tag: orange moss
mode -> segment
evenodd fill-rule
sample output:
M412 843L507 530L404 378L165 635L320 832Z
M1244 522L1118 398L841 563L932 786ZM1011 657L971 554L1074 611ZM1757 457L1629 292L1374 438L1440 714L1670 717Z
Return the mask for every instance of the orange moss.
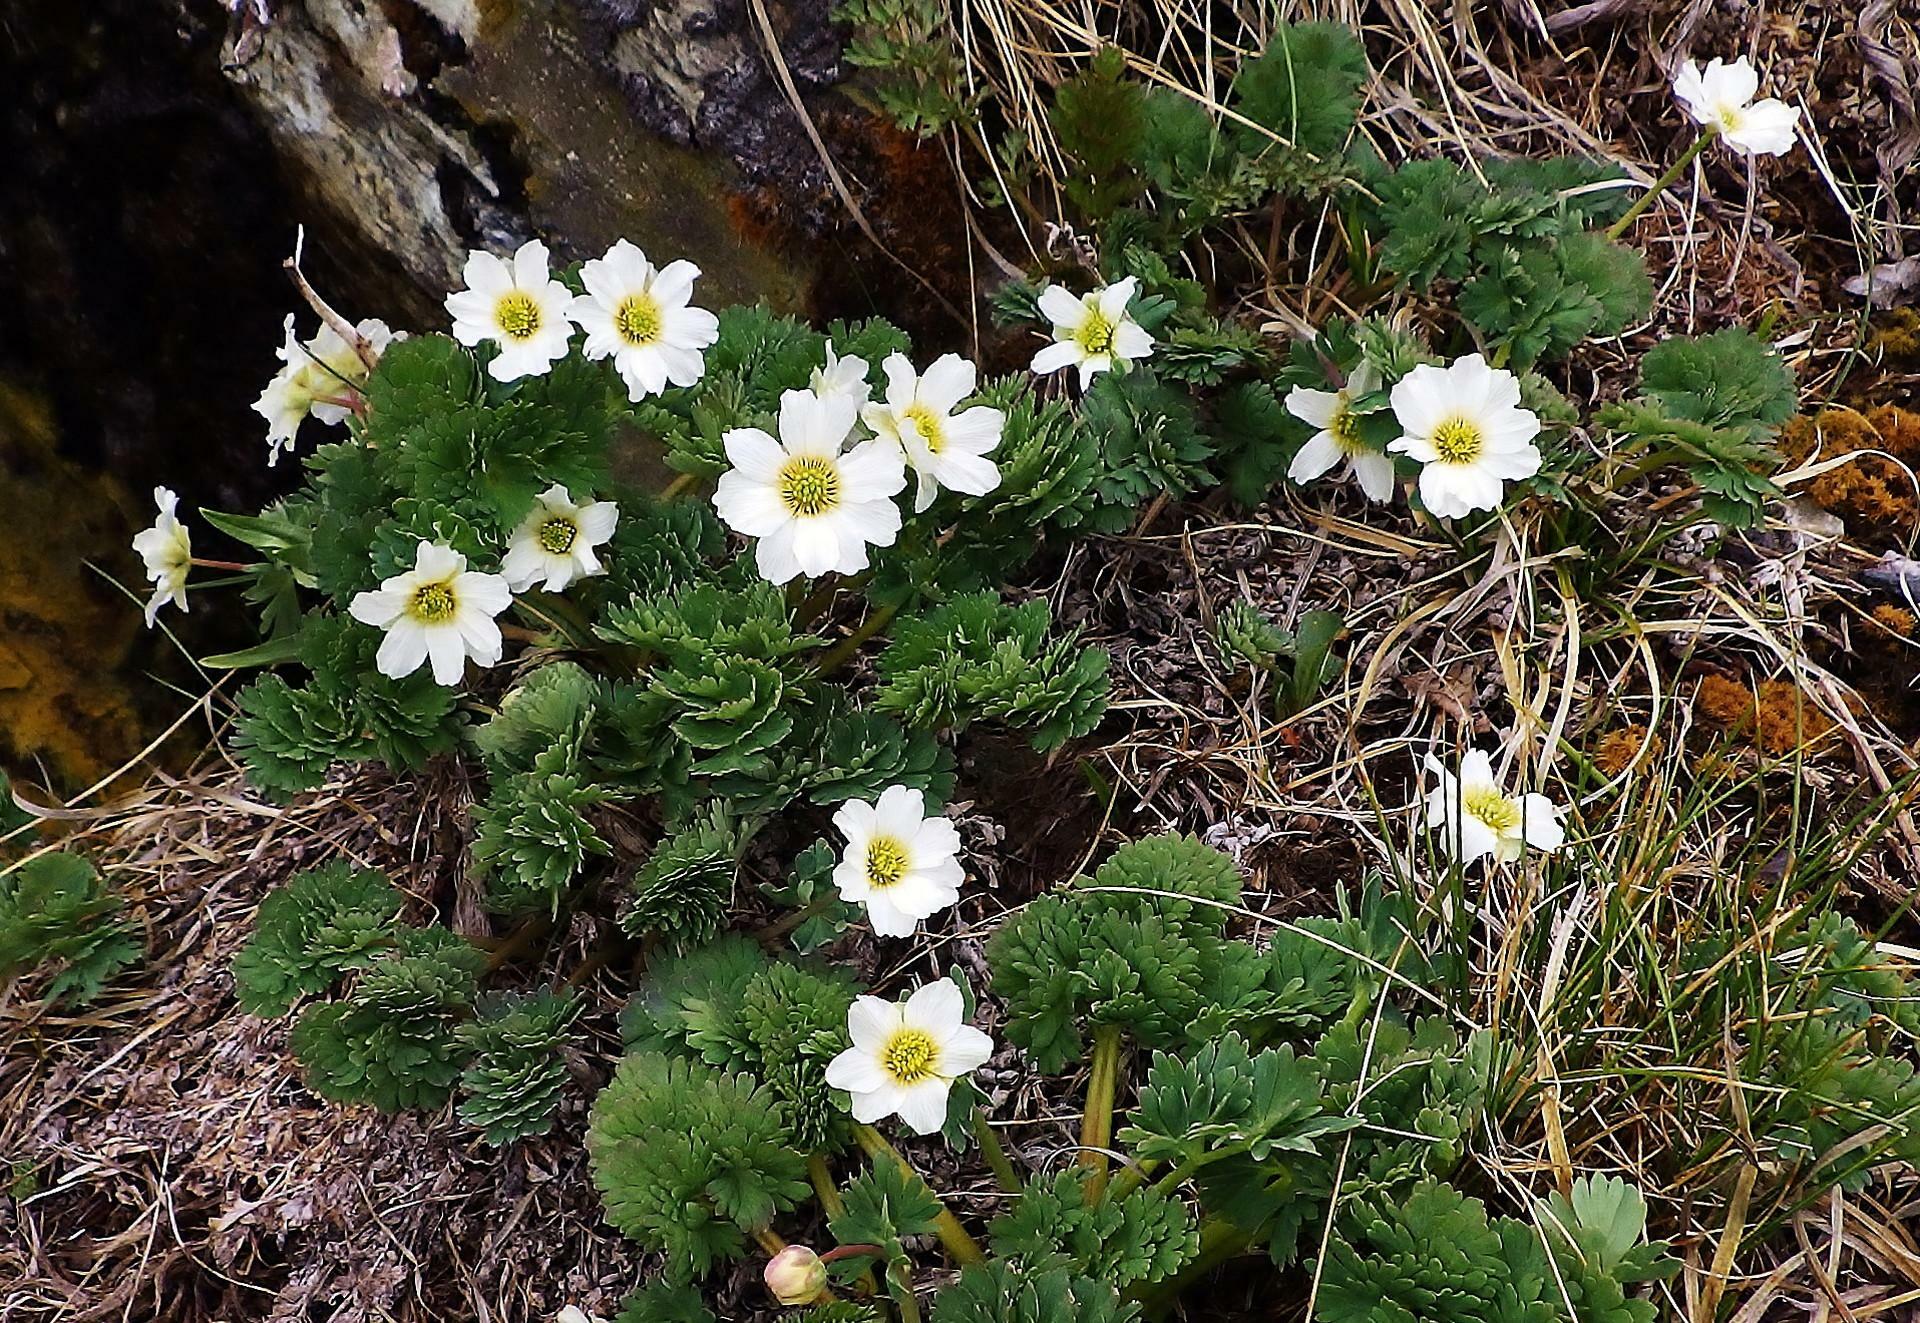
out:
M1657 758L1664 747L1662 741L1656 736L1649 741L1649 730L1645 725L1635 724L1612 730L1602 738L1596 747L1593 756L1594 765L1606 776L1614 777L1625 771L1645 745L1648 749L1648 758Z
M1872 528L1905 531L1920 517L1911 470L1920 468L1920 415L1894 406L1882 406L1865 413L1845 408L1833 408L1791 419L1782 433L1782 448L1792 462L1872 451L1887 453L1860 453L1854 461L1829 470L1808 483L1805 490L1817 504L1861 529Z
M1868 350L1893 360L1920 361L1920 308L1900 308L1888 313L1869 338Z
M1755 707L1754 694L1743 684L1720 674L1710 673L1702 677L1696 699L1697 710L1703 715L1720 724L1731 727L1743 726L1752 720Z
M1755 744L1769 753L1784 754L1815 743L1832 732L1836 725L1795 684L1786 680L1769 680L1761 684L1755 706Z
M1882 604L1874 607L1870 613L1870 620L1886 633L1902 638L1912 638L1916 627L1916 618L1913 612L1905 608L1889 604Z

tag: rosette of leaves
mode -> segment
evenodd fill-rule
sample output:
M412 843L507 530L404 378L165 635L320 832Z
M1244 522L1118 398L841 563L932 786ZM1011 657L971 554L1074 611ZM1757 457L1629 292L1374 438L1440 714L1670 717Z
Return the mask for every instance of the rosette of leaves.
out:
M1299 1157L1316 1158L1327 1136L1354 1129L1359 1119L1328 1112L1314 1062L1296 1057L1290 1046L1251 1053L1245 1040L1231 1033L1181 1057L1155 1051L1131 1121L1118 1136L1140 1163L1167 1168L1161 1188L1172 1188L1197 1177L1207 1195L1220 1189L1286 1191L1299 1184L1295 1169ZM1244 1213L1255 1201L1242 1194L1234 1211ZM1239 1224L1258 1228L1259 1221Z
M81 855L63 851L35 855L0 871L0 987L46 965L55 970L42 989L46 1001L84 1003L98 996L106 982L140 955L140 945L123 914L124 900L106 886L94 865Z
M621 927L636 937L658 933L679 949L698 946L711 939L724 926L737 875L743 836L740 826L716 809L660 842L633 878L629 903L620 918Z
M1149 1186L1137 1189L1118 1199L1109 1189L1089 1204L1085 1176L1080 1170L1069 1170L1049 1180L1035 1180L1026 1185L1012 1211L994 1219L990 1231L993 1253L1030 1274L1059 1271L1107 1282L1123 1292L1138 1283L1155 1283L1173 1276L1199 1253L1199 1231L1192 1214L1180 1199Z
M1240 875L1230 859L1193 837L1171 834L1134 842L1116 851L1092 877L1035 900L996 931L986 948L995 991L1009 1007L1008 1036L1032 1055L1039 1069L1051 1075L1082 1054L1085 1027L1118 1025L1143 1046L1170 1047L1184 1043L1188 1027L1204 1007L1223 959L1225 910L1239 901Z
M1635 1247L1612 1258L1576 1253L1560 1235L1511 1218L1489 1218L1483 1205L1446 1185L1429 1181L1418 1186L1402 1201L1365 1201L1349 1207L1331 1241L1320 1273L1319 1314L1334 1323L1401 1323L1410 1317L1445 1323L1476 1323L1489 1318L1579 1319L1584 1323L1647 1323L1657 1315L1652 1301L1627 1299L1625 1292L1631 1285L1668 1274L1676 1267L1659 1247ZM1589 1236L1596 1248L1606 1247L1597 1236Z
M964 1268L959 1277L936 1296L931 1313L932 1323L1133 1323L1141 1317L1140 1305L1125 1299L1107 1282L1062 1271L1028 1274L1012 1263L996 1261L982 1266Z
M1101 452L1102 470L1094 485L1100 504L1093 514L1090 525L1103 532L1124 532L1141 502L1163 493L1177 499L1215 482L1209 464L1216 446L1200 427L1199 419L1189 395L1155 379L1152 372L1144 370L1101 374L1081 404L1081 425L1095 437Z
M1493 1035L1479 1032L1464 1040L1437 1016L1407 1026L1390 1013L1376 1023L1343 1020L1319 1040L1309 1059L1321 1093L1320 1116L1303 1118L1305 1143L1286 1146L1260 1160L1238 1152L1199 1164L1195 1178L1207 1210L1253 1232L1277 1264L1289 1262L1324 1219L1336 1174L1341 1178L1340 1201L1401 1200L1420 1182L1446 1178L1465 1156L1467 1138L1481 1122L1500 1058ZM1316 1141L1343 1129L1337 1151Z
M1244 666L1256 673L1271 673L1276 681L1275 707L1283 717L1308 708L1338 666L1330 651L1344 623L1338 614L1317 608L1303 612L1296 631L1281 629L1243 597L1234 601L1216 617L1213 634L1216 647L1236 672Z
M615 604L671 593L703 582L712 572L710 564L722 555L726 546L725 531L711 507L704 501L684 500L665 502L639 491L619 491L620 519L603 555L607 575L600 586L604 603Z
M1074 637L1049 640L1050 613L1043 598L1012 607L990 591L962 595L896 627L893 639L877 660L882 682L874 703L880 710L900 715L911 727L961 729L979 717L993 716L1016 729L1025 729L1033 746L1045 753L1092 730L1104 712L1108 687L1106 653L1079 645Z
M1621 207L1618 191L1588 187L1620 178L1611 164L1564 156L1545 161L1485 161L1477 173L1440 158L1410 162L1396 169L1376 168L1370 178L1368 214L1381 235L1380 264L1423 291L1439 280L1462 282L1459 310L1490 344L1504 348L1514 366L1525 370L1540 358L1558 358L1587 338L1615 334L1645 314L1653 292L1639 254L1588 228Z
M666 1280L681 1285L742 1254L748 1233L766 1228L776 1214L793 1207L811 1191L780 1104L767 1090L699 1062L647 1052L628 1054L594 1104L586 1141L595 1183L603 1195L608 1222L645 1248L664 1255Z
M560 771L577 769L600 712L609 700L609 686L572 661L560 660L539 667L505 696L496 715L473 732L473 741L491 776L498 778L534 770L537 764Z
M839 706L825 724L816 754L798 772L812 803L831 806L850 799L875 800L889 786L904 785L924 792L931 806L950 800L954 785L954 755L923 729L908 729L885 714Z
M1639 398L1607 406L1596 417L1597 424L1627 439L1620 449L1652 451L1635 465L1643 471L1669 463L1680 465L1705 494L1703 507L1710 518L1731 528L1749 527L1762 517L1767 502L1781 495L1772 478L1781 458L1770 444L1780 426L1796 412L1797 392L1792 373L1771 346L1743 329L1732 328L1701 337L1673 337L1651 348L1642 359Z
M410 1108L435 1109L448 1101L466 1055L454 1031L470 1015L485 958L476 948L442 927L401 929L398 948L369 965L342 999L308 1006L295 1023L289 1040L310 1088L333 1101L370 1104L387 1113Z
M364 968L399 946L399 918L405 899L378 870L352 868L345 860L337 860L298 876L263 899L257 912L254 936L232 961L237 1000L247 1013L267 1017L283 1016L298 998L325 992L348 971Z
M457 1027L456 1038L473 1055L459 1079L463 1098L457 1111L462 1121L481 1130L488 1144L501 1145L519 1138L545 1133L551 1126L567 1076L563 1055L570 1029L582 1006L577 994L561 993L504 994L480 999L474 1019Z
M556 914L568 890L591 856L607 856L612 848L593 826L587 812L615 797L571 774L537 770L497 780L487 799L472 809L476 832L472 844L474 875L487 883L486 903L495 912L512 914L544 909Z
M761 1084L780 1102L795 1142L806 1151L831 1151L845 1147L848 1122L825 1079L826 1066L846 1045L846 1014L858 990L848 976L828 968L771 959L752 939L726 934L702 948L656 961L623 1018L623 1036L629 1050L693 1054L712 1066Z
M381 634L346 618L310 615L293 646L311 673L305 685L296 687L278 675L265 675L240 692L235 745L255 786L280 798L320 785L333 762L378 759L395 768L413 768L455 747L461 725L455 690L438 685L425 668L396 681L379 673L374 660Z

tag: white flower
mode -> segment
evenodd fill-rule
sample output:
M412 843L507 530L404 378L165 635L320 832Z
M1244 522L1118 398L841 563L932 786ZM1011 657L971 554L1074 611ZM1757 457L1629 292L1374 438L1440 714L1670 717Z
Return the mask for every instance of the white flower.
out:
M502 564L502 573L510 590L521 593L543 580L546 591L561 592L575 579L604 574L604 567L592 549L610 540L618 520L618 505L609 501L591 501L583 505L574 504L566 487L556 483L537 497L533 510L514 533Z
M144 610L147 626L152 626L162 605L170 601L184 612L188 609L186 583L192 557L190 533L176 515L178 496L166 487L156 487L153 493L158 512L155 523L132 538L132 547L142 558L146 576L156 586Z
M821 399L840 397L851 399L857 407L866 405L871 396L871 388L868 378L869 364L859 356L839 357L831 343L826 346L825 364L811 373L810 390Z
M555 1318L554 1323L602 1323L598 1315L589 1315L576 1306L569 1305L562 1308Z
M1418 488L1426 508L1437 517L1456 517L1500 506L1504 482L1533 476L1541 467L1541 456L1532 441L1541 429L1536 414L1520 406L1519 383L1511 372L1489 367L1480 354L1472 354L1444 368L1420 364L1391 389L1391 405L1404 434L1386 447L1390 452L1407 455L1422 464Z
M1032 371L1045 375L1069 366L1078 366L1082 389L1088 388L1097 373L1117 368L1124 371L1132 362L1145 358L1155 345L1150 335L1129 317L1127 310L1136 290L1137 278L1131 277L1077 298L1064 288L1052 284L1040 294L1038 307L1052 322L1055 343L1039 351L1032 361Z
M1490 853L1503 863L1519 859L1525 849L1549 854L1564 843L1565 833L1558 816L1561 810L1542 794L1507 796L1493 774L1487 753L1472 749L1463 754L1458 778L1429 753L1425 768L1438 779L1428 796L1426 823L1429 830L1441 830L1446 846L1463 865Z
M1760 77L1745 56L1729 64L1713 58L1703 72L1693 60L1684 61L1673 79L1674 92L1695 122L1718 133L1731 147L1746 155L1783 155L1793 148L1800 111L1773 97L1754 101Z
M350 405L371 372L355 348L324 322L316 336L302 345L295 334L295 317L290 313L284 321L284 343L277 353L283 364L251 407L268 422L269 464L274 464L283 449L292 449L299 427L309 414L330 425L341 423L350 411ZM354 328L373 348L377 356L396 337L383 321L369 318Z
M836 812L832 821L848 841L832 877L843 899L865 905L874 934L892 937L911 936L921 920L957 902L964 872L957 858L960 842L956 827L945 816L927 816L922 792L898 784L883 791L875 804L848 800Z
M1288 478L1301 485L1319 477L1344 460L1347 474L1353 477L1368 498L1377 503L1392 499L1395 485L1395 467L1391 457L1367 445L1359 430L1359 417L1352 409L1353 402L1380 389L1381 376L1369 361L1362 358L1341 390L1333 392L1296 386L1289 393L1284 404L1291 415L1320 429L1296 454L1289 466Z
M463 271L466 288L449 296L444 304L454 319L452 334L463 345L472 347L491 340L502 350L489 364L490 375L507 383L530 375L544 375L567 351L572 328L567 316L571 293L563 284L548 277L548 249L536 239L519 247L510 265L495 255L478 251L470 252Z
M704 369L703 351L718 339L718 320L712 312L689 305L693 284L701 272L693 263L678 259L656 270L637 246L622 238L600 259L584 262L580 274L586 293L571 300L567 314L586 331L584 351L590 359L612 358L634 402L662 392L669 384L687 387L699 381Z
M387 631L375 659L381 673L392 678L405 677L430 658L435 681L448 687L460 682L468 656L483 666L494 666L502 656L502 637L494 618L512 603L506 580L499 575L468 571L465 556L446 545L420 540L414 570L383 580L380 589L355 595L348 610L355 619Z
M757 428L732 429L721 438L732 468L720 477L714 499L717 512L729 527L758 540L755 550L761 576L778 585L802 574L815 578L828 572L853 573L867 568L869 545L891 546L901 526L901 513L891 498L905 486L905 466L899 447L881 438L869 438L843 453L841 449L854 425L856 406L848 397L821 399L805 390L790 390L782 395L778 440Z
M944 978L922 986L903 1003L892 1003L870 996L857 997L848 1014L848 1030L853 1046L834 1057L826 1072L828 1085L851 1092L851 1111L856 1121L869 1124L896 1113L917 1134L934 1134L945 1125L951 1083L990 1059L994 1043L985 1033L964 1024L964 1000L955 982Z
M1006 420L1003 411L979 405L956 415L953 407L974 392L976 365L950 352L936 360L925 373L917 375L905 355L894 353L882 363L887 380L885 401L865 404L860 414L872 432L897 444L918 476L915 512L927 510L941 486L969 495L983 495L999 486L999 469L984 456L999 444Z

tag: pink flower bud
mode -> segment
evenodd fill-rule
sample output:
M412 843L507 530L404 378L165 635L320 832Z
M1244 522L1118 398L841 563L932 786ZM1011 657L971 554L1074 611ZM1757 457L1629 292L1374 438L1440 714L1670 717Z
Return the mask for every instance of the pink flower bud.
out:
M827 1284L827 1271L820 1257L811 1249L802 1245L789 1245L770 1260L764 1269L764 1280L769 1291L781 1304L793 1306L810 1304L819 1299Z

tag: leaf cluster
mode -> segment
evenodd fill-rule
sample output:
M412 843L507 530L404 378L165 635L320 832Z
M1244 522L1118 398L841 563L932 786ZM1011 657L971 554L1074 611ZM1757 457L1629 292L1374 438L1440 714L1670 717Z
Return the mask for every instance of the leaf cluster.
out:
M109 889L92 863L77 853L57 851L33 855L0 871L0 986L47 967L53 971L40 990L46 1002L86 1003L98 996L109 979L139 958L142 946L124 915L124 898Z
M595 1182L602 1194L609 1223L644 1247L664 1255L666 1280L680 1285L742 1255L748 1232L765 1228L776 1214L791 1208L810 1192L782 1105L769 1092L742 1078L685 1058L644 1051L627 1054L594 1104L586 1140Z

